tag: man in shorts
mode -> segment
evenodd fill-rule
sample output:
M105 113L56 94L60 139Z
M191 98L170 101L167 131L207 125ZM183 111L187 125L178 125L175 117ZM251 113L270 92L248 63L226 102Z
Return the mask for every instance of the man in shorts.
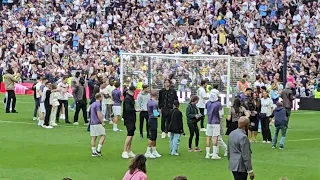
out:
M220 132L220 124L221 120L223 117L223 109L221 104L218 100L218 93L213 88L210 93L209 101L206 103L206 107L208 116L208 120L206 134L207 137L206 142L206 154L205 158L209 159L211 155L211 159L221 159L221 158L218 154L218 139L221 133ZM213 152L214 153L210 154L210 143L211 139L213 143Z
M112 110L114 115L113 124L113 131L120 131L117 126L117 124L121 114L121 98L122 94L120 88L120 83L118 82L115 83L115 88L112 92L112 96L113 102Z
M95 96L96 101L90 106L91 113L90 116L90 129L91 141L92 155L93 157L102 156L101 151L102 147L104 143L106 134L104 126L103 118L101 110L101 106L102 96L99 92ZM96 141L98 136L100 136L98 147L96 149Z
M126 126L127 132L127 136L124 145L124 149L122 154L122 158L126 159L135 157L135 155L132 151L131 149L132 141L134 134L135 129L136 131L136 124L135 126L136 120L136 112L141 111L135 109L135 104L134 95L135 87L133 86L131 86L127 92L124 100L123 107L123 111L124 125Z
M157 132L158 123L157 119L160 115L158 109L157 103L156 100L157 96L157 92L153 90L151 92L151 98L147 104L149 119L150 137L151 138L149 138L147 150L145 154L145 157L150 158L158 158L162 156L157 152L156 148Z

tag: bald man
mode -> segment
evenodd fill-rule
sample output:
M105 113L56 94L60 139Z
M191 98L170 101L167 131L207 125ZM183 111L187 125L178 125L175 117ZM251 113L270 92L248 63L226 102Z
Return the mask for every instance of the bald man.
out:
M250 121L247 117L243 116L238 121L238 129L235 130L230 133L229 138L227 152L228 150L229 170L233 172L234 180L247 180L248 174L249 174L251 180L255 179L254 178L254 175L252 167L251 156L252 151L251 150L250 143L246 134L246 132L248 129Z

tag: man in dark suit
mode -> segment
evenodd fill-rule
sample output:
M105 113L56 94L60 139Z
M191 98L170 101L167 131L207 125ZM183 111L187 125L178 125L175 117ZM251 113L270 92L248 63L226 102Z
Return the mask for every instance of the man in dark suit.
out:
M233 172L234 180L247 180L247 177L249 173L249 175L251 180L253 180L255 176L253 172L251 158L251 150L250 143L246 134L247 129L248 131L249 124L250 122L248 118L243 116L239 119L238 124L238 129L235 130L230 133L229 137L228 146L227 151L228 149L229 170Z

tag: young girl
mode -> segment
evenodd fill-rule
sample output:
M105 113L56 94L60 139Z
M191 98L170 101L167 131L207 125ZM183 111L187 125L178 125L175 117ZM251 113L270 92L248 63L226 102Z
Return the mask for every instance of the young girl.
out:
M53 126L57 126L56 121L55 123L56 119L56 115L59 104L58 97L59 99L59 91L57 90L57 86L54 84L53 83L50 97L50 104L52 107L50 117L50 125Z
M197 102L198 104L199 98L198 96L193 96L191 99L191 100L187 107L186 111L187 121L190 133L189 142L189 147L188 152L193 152L192 145L194 134L196 135L195 139L195 143L196 147L194 151L199 152L201 152L200 148L198 147L199 143L199 128L197 124L201 117L197 108L196 106Z
M178 148L180 140L181 134L184 134L183 126L182 113L179 109L179 101L177 100L176 99L173 103L173 107L174 107L169 113L169 122L167 122L168 126L168 132L172 133L171 134L170 139L170 151L172 156L176 156L179 155L178 152Z

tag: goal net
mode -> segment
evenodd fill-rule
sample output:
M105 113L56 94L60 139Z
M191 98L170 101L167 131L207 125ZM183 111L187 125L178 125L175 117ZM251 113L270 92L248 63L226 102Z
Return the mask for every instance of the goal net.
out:
M168 78L172 79L172 83L177 92L180 103L186 103L192 95L196 95L197 90L200 84L201 80L207 80L208 84L208 91L213 84L218 84L222 104L228 107L231 105L231 98L238 93L237 86L237 82L241 80L245 74L249 77L249 83L253 84L255 80L255 76L256 62L254 57L233 57L226 55L202 55L168 54L135 53L121 53L121 65L120 78L121 86L127 86L134 85L140 87L141 84L148 84L151 90L159 90L164 87L164 80Z

